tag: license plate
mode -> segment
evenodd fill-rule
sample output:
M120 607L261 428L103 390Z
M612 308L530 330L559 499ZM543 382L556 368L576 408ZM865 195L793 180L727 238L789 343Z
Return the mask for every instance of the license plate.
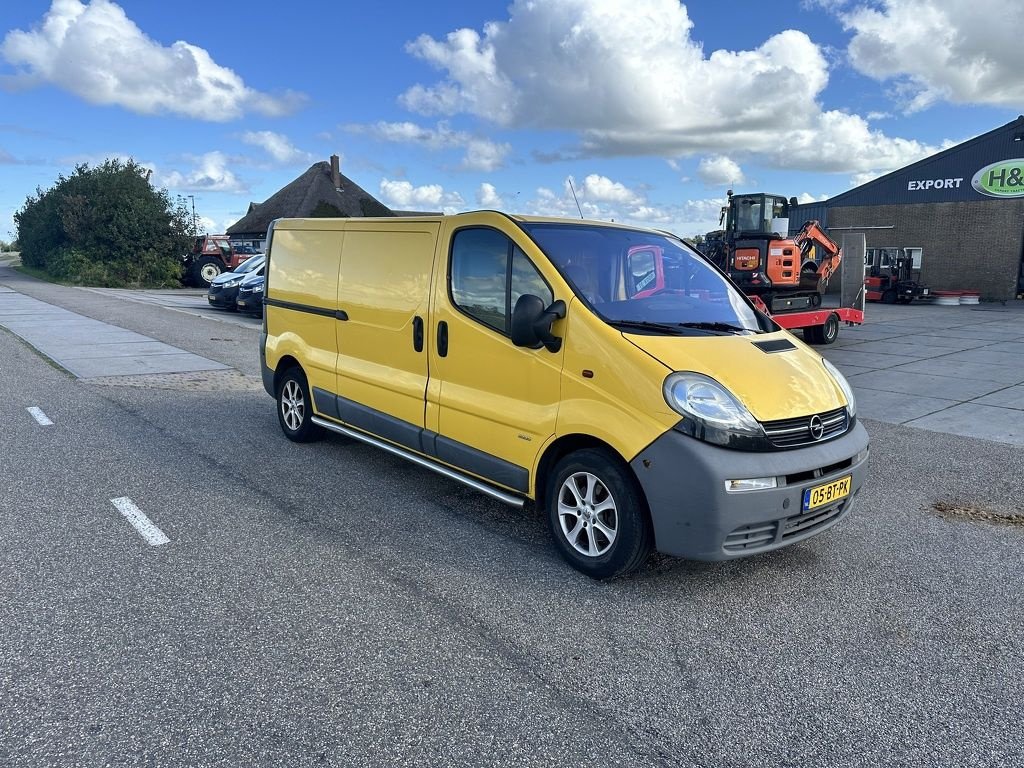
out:
M835 502L849 495L853 476L849 475L826 484L808 489L804 492L802 507L804 511L812 510Z

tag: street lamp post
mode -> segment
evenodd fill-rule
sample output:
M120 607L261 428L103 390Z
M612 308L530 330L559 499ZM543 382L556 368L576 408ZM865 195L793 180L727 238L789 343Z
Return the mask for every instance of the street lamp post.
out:
M191 200L192 212L192 235L195 236L197 235L197 224L195 208L195 199L193 195L186 195Z

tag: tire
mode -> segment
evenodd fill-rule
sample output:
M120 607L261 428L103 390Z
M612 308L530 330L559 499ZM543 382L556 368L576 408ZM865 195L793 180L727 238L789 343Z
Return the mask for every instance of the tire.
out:
M618 458L600 449L583 449L563 457L553 469L546 491L546 502L549 524L556 547L564 559L577 570L594 579L609 579L635 571L643 565L653 549L653 535L646 501L637 481L628 467Z
M224 269L224 265L218 258L211 256L205 256L198 259L192 266L190 273L191 281L200 288L208 288L216 277L223 273Z
M840 328L840 322L838 316L834 313L830 313L822 325L806 327L802 329L804 340L811 344L818 345L826 345L833 344L838 339Z
M287 370L280 378L277 388L277 412L280 426L286 437L294 442L302 443L315 441L321 438L324 432L322 428L312 422L312 402L306 377L301 368L296 366Z
M881 299L882 303L887 304L895 304L897 299L897 292L893 289L888 289L883 292Z
M802 334L805 341L810 344L817 345L825 343L823 336L823 326L810 326L802 328Z
M833 313L828 316L825 322L820 328L820 344L829 345L835 343L839 336L840 326L839 317Z
M820 306L822 302L822 297L820 293L813 293L810 298L810 304L812 308L816 308Z

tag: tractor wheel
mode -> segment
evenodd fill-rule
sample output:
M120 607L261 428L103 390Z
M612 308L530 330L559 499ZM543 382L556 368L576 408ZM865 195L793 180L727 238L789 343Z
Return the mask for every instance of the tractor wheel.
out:
M193 265L190 272L192 280L198 287L205 288L209 288L213 280L224 271L224 265L218 258L211 256L204 256L196 261Z

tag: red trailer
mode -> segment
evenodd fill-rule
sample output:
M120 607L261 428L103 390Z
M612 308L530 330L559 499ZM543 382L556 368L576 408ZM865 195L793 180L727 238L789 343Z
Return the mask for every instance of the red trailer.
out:
M774 314L769 313L766 306L758 297L750 296L756 307L771 317L778 325L789 330L802 330L805 341L812 344L833 344L838 338L841 322L851 326L864 324L864 311L846 307L829 308L823 307L808 310L781 312Z

